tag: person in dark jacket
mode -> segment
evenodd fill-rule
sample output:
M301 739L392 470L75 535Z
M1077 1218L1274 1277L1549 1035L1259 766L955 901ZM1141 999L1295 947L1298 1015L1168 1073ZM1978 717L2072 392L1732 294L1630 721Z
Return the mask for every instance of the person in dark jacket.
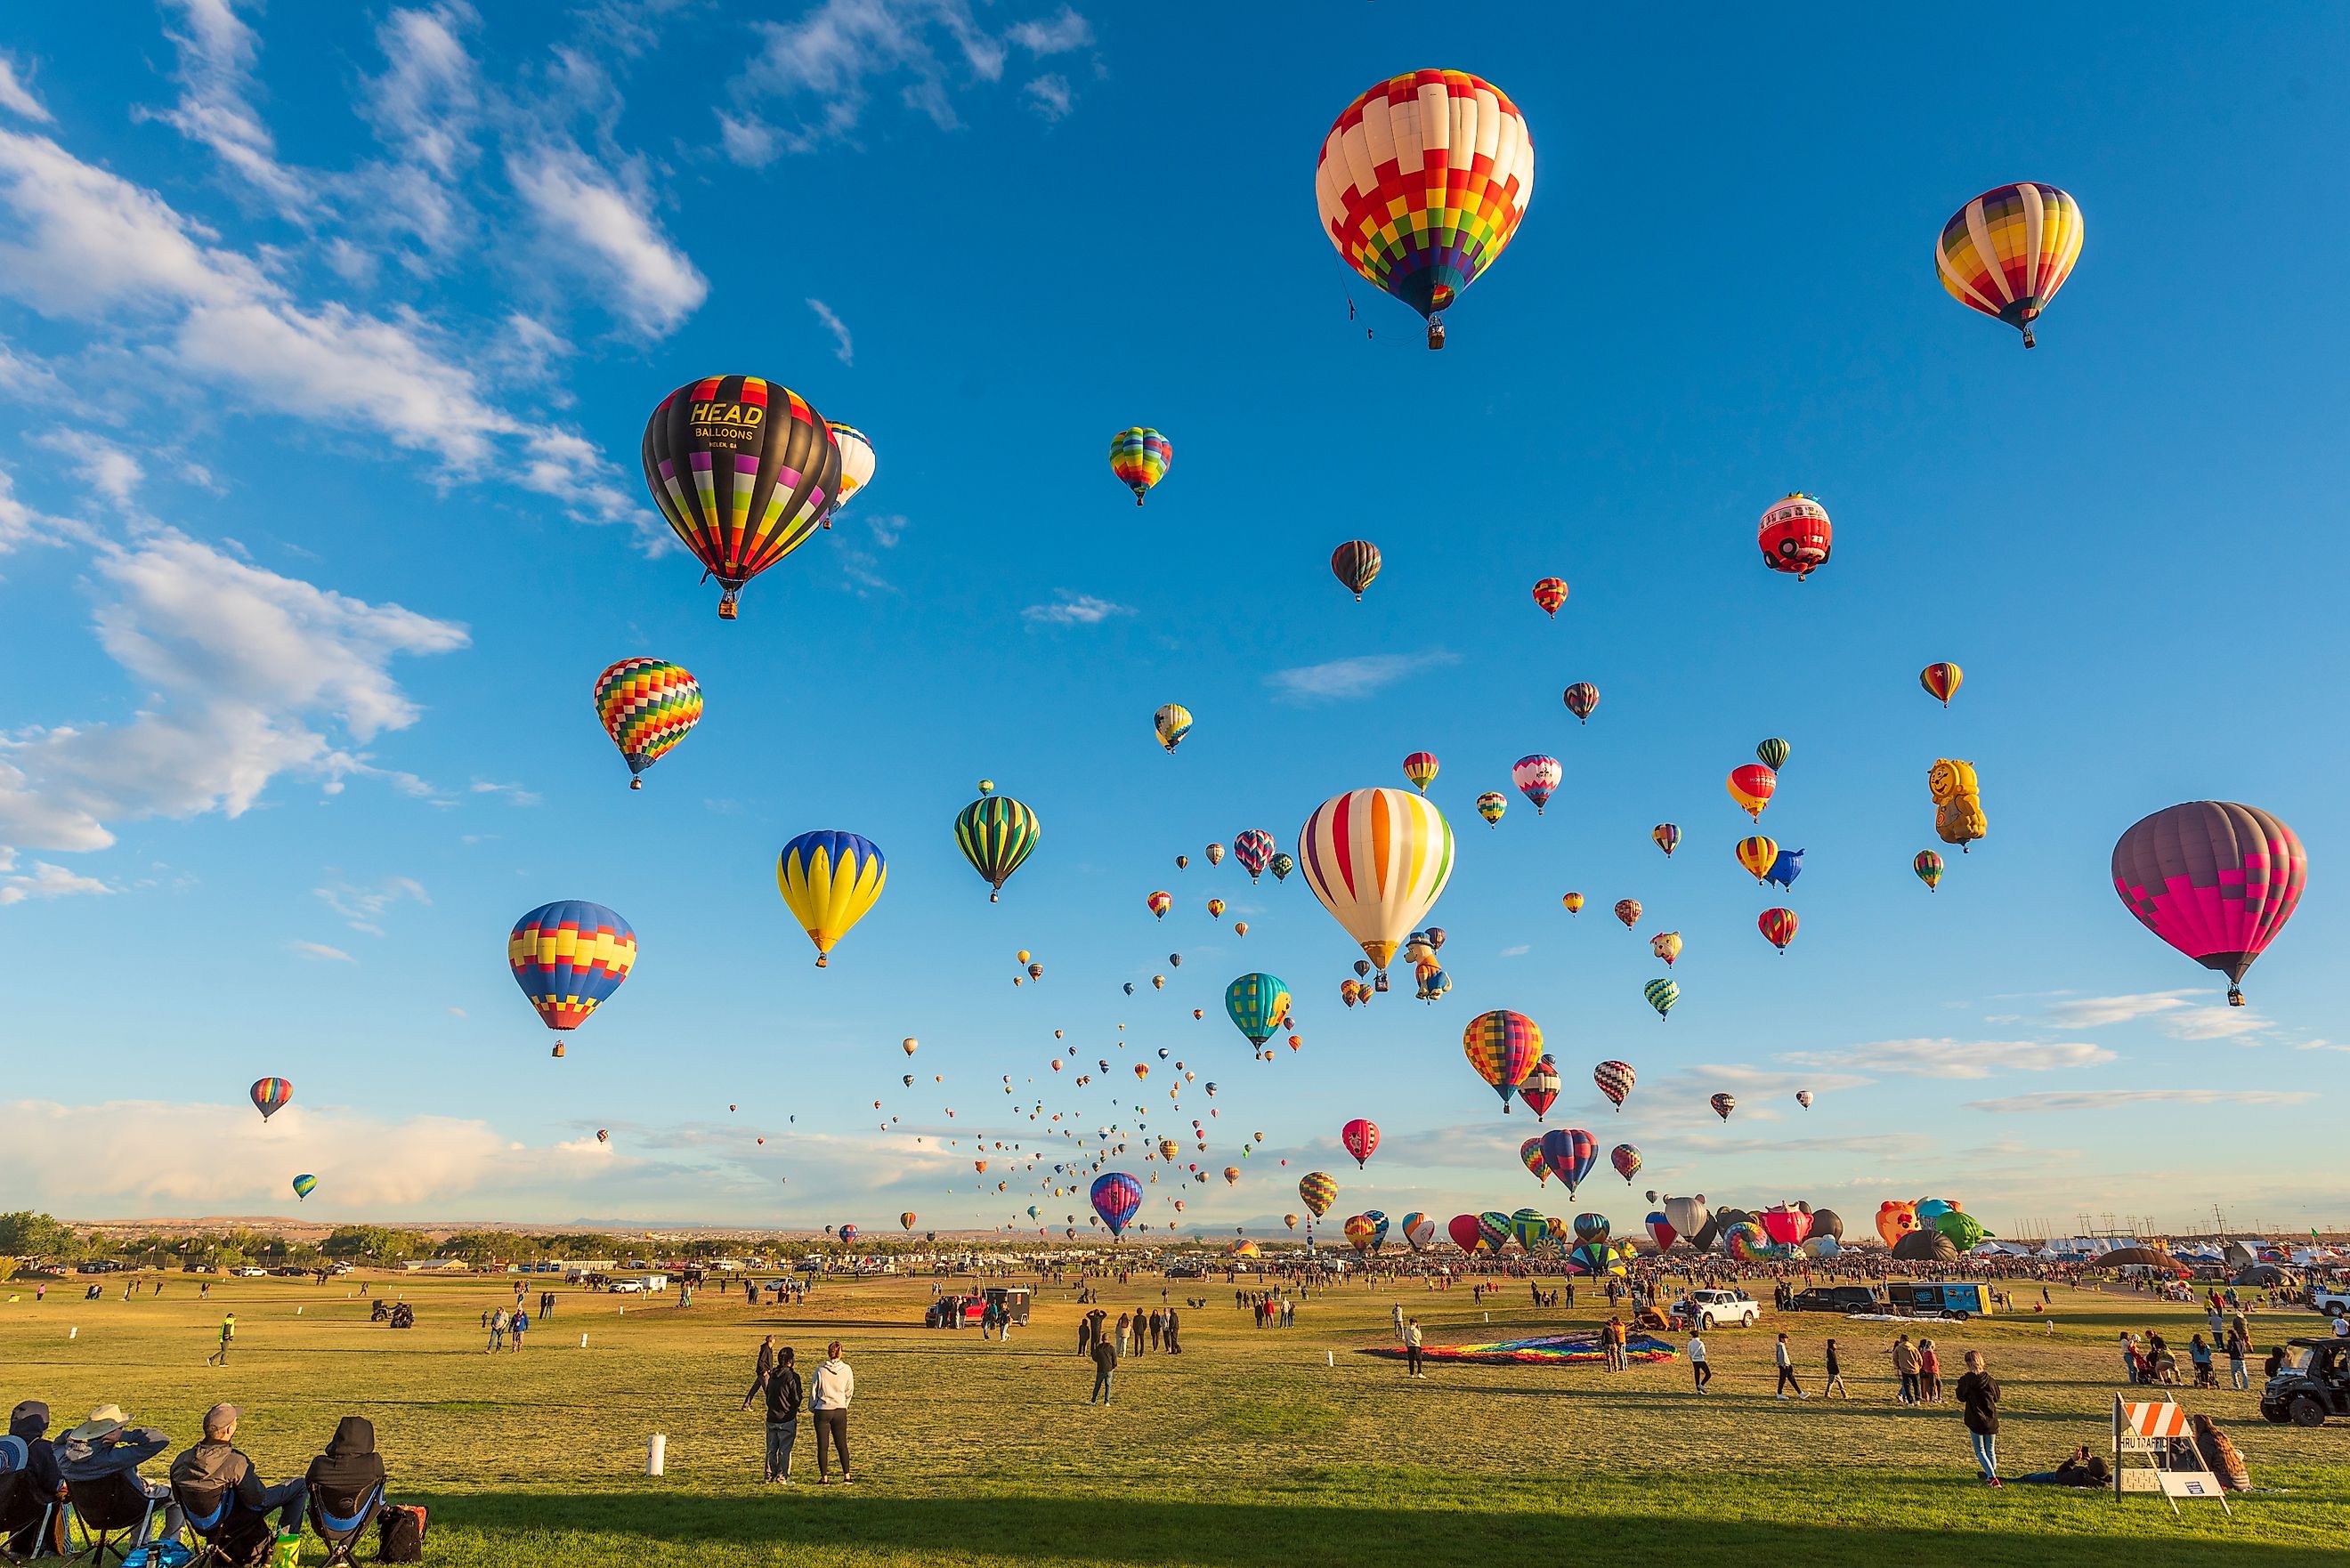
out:
M341 1501L362 1498L368 1490L386 1485L387 1473L375 1447L375 1437L370 1419L348 1415L341 1418L324 1452L313 1459L304 1478L309 1487Z
M148 1535L149 1542L175 1541L182 1526L181 1511L165 1487L140 1476L138 1468L170 1447L168 1435L154 1428L131 1428L120 1406L105 1405L93 1411L89 1420L62 1435L55 1450L60 1479L69 1486L101 1483L120 1476L141 1490L153 1505L160 1525Z
M203 1439L176 1458L169 1470L172 1487L192 1491L222 1490L233 1494L232 1521L240 1513L265 1516L275 1511L280 1532L300 1530L308 1490L307 1480L298 1478L270 1488L265 1485L247 1457L234 1447L233 1440L241 1414L236 1407L224 1403L213 1406L203 1417Z
M765 1387L775 1363L775 1355L773 1334L763 1338L757 1352L754 1381L743 1396L740 1408L747 1411L752 1402Z
M789 1346L782 1348L765 1379L765 1480L770 1483L792 1484L789 1470L796 1437L796 1422L803 1400L804 1384L795 1366L795 1352Z
M1954 1388L1960 1404L1981 1475L1986 1484L1996 1489L2002 1485L1997 1474L1996 1438L1999 1428L1997 1407L2001 1398L2001 1388L1986 1369L1981 1352L1970 1349L1965 1355L1966 1371Z
M1118 1346L1112 1339L1097 1337L1091 1355L1097 1371L1089 1404L1098 1402L1106 1405L1111 1401L1115 1372L1119 1361Z
M52 1417L45 1402L28 1399L16 1405L10 1415L9 1435L24 1442L26 1449L26 1470L34 1492L44 1504L62 1498L63 1489L54 1446L47 1436ZM20 1556L29 1556L37 1545L36 1524L0 1542L7 1551ZM48 1545L57 1552L62 1540L62 1515L53 1517L52 1531L60 1532Z

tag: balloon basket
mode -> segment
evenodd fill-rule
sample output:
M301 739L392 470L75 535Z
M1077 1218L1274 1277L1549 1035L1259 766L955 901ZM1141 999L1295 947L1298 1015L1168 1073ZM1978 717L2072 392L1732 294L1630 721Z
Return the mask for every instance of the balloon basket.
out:
M640 778L632 778L628 787L632 791L641 790L642 784Z

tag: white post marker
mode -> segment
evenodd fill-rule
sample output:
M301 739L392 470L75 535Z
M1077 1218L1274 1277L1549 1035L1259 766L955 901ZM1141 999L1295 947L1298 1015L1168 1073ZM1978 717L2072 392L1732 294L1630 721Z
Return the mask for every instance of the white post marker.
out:
M1335 1351L1326 1350L1326 1365L1335 1368Z
M665 1472L666 1434L655 1433L649 1438L646 1465L646 1473L650 1476L662 1476Z
M68 1339L71 1340L78 1338L78 1326L69 1328Z
M584 1333L580 1335L579 1342L579 1347L584 1349L588 1347L588 1334Z

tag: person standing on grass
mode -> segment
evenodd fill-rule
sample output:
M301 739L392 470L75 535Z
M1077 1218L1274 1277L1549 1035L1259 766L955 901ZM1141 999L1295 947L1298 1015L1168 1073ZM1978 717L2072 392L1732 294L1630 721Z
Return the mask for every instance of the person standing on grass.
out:
M235 1314L232 1312L225 1314L220 1326L216 1350L207 1359L207 1365L217 1365L225 1367L235 1334Z
M767 1385L776 1362L773 1334L764 1336L757 1352L754 1381L743 1397L740 1408L747 1411L754 1397L757 1397Z
M2226 1349L2230 1363L2230 1386L2237 1391L2246 1390L2251 1386L2246 1366L2250 1346L2240 1317L2230 1324L2226 1341Z
M1919 1357L1906 1331L1898 1336L1891 1352L1891 1359L1899 1381L1898 1402L1906 1406L1918 1404L1919 1372Z
M2134 1385L2139 1381L2138 1369L2140 1363L2134 1334L2125 1329L2118 1334L2119 1350L2124 1368L2126 1382Z
M1918 1346L1919 1397L1922 1402L1941 1403L1942 1393L1939 1351L1930 1337L1921 1337Z
M1706 1345L1694 1326L1688 1340L1687 1354L1691 1368L1695 1392L1703 1396L1712 1377Z
M1176 1309L1170 1307L1166 1311L1165 1337L1166 1349L1170 1355L1181 1355L1179 1338L1179 1320Z
M1826 1342L1825 1362L1827 1381L1824 1392L1824 1398L1835 1394L1850 1399L1849 1392L1842 1377L1839 1354L1835 1340L1830 1337Z
M2002 1485L1997 1474L1996 1438L1999 1428L1997 1409L2001 1397L2001 1388L1986 1369L1981 1351L1969 1350L1963 1358L1967 1370L1957 1382L1956 1390L1982 1480L1992 1489Z
M1405 1340L1405 1319L1399 1303L1391 1304L1391 1319L1394 1335L1399 1344Z
M528 1315L518 1306L511 1316L509 1326L513 1350L518 1354L524 1348L524 1335L529 1325Z
M761 1375L765 1392L765 1442L764 1481L771 1483L792 1484L789 1472L796 1436L796 1419L803 1399L803 1383L795 1367L795 1351L785 1346ZM768 1355L772 1338L763 1345L763 1359Z
M504 1307L494 1310L490 1324L490 1337L484 1353L493 1353L504 1349L505 1333L508 1325L508 1318Z
M853 1371L841 1356L841 1343L836 1340L827 1345L827 1358L816 1370L810 1384L808 1402L813 1414L820 1484L830 1484L826 1458L827 1436L837 1452L843 1483L852 1481L847 1444L847 1417L854 1388Z
M1801 1389L1796 1378L1793 1364L1792 1352L1787 1334L1782 1331L1777 1336L1774 1353L1778 1381L1775 1397L1785 1400L1789 1389L1794 1389L1798 1399L1807 1399L1809 1396Z
M1107 1338L1097 1338L1093 1347L1092 1357L1096 1368L1095 1380L1089 1404L1098 1402L1105 1405L1111 1402L1115 1373L1119 1360L1118 1345Z
M1120 1355L1128 1352L1130 1326L1130 1318L1128 1314L1121 1312L1115 1325L1115 1344Z
M1407 1360L1408 1376L1413 1378L1423 1378L1423 1335L1415 1317L1406 1321L1401 1336Z

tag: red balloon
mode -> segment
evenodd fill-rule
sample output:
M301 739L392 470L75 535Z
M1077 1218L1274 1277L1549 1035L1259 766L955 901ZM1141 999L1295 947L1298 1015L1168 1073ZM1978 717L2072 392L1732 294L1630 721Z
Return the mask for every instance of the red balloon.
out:
M1474 1252L1479 1243L1481 1232L1477 1217L1471 1214L1455 1215L1448 1223L1447 1231L1451 1241L1464 1252Z
M1342 1145L1350 1155L1356 1158L1359 1168L1363 1168L1379 1143L1379 1133L1376 1125L1367 1119L1357 1118L1346 1123L1341 1133Z

